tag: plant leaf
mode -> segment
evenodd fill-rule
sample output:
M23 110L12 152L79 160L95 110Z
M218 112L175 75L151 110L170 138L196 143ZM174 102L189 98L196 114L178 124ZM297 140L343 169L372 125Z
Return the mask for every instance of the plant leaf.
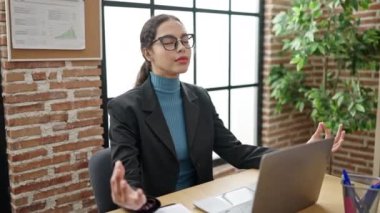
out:
M356 104L355 106L356 110L361 112L365 112L365 110L364 106L360 104Z

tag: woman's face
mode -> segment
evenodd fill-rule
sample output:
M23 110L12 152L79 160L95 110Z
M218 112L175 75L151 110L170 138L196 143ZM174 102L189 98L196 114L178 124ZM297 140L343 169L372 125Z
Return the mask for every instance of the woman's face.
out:
M175 20L169 20L162 23L157 29L155 41L150 48L144 51L145 58L150 61L152 66L152 70L155 74L163 77L172 78L177 78L181 73L185 73L187 70L190 62L191 56L191 49L187 49L179 40L183 40L186 45L187 37L187 33L183 25L179 22ZM177 39L177 43L175 46L175 39ZM175 49L173 50L166 50L168 49Z

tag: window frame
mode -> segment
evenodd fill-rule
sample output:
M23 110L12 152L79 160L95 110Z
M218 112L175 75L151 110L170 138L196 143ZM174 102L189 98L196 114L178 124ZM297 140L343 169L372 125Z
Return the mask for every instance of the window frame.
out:
M150 0L150 3L144 3L124 2L108 0L102 0L102 8L104 12L104 7L116 7L141 8L150 9L150 16L154 15L155 10L171 10L192 12L193 16L193 26L195 36L196 34L196 12L212 13L227 14L229 22L228 31L229 29L228 42L228 58L229 62L228 73L228 86L206 88L207 91L211 91L228 90L228 125L226 126L229 130L231 127L231 90L242 88L257 88L257 132L256 137L257 147L262 145L261 137L262 123L263 89L263 79L262 74L263 68L264 38L264 0L259 0L259 13L252 13L231 11L231 0L229 0L229 10L219 10L196 8L196 0L193 0L193 7L185 7L162 5L155 5L154 0ZM258 18L259 25L258 34L258 56L257 60L258 64L257 71L258 77L257 75L258 83L249 84L231 85L231 19L232 15L253 16ZM102 85L103 126L104 130L103 138L105 142L103 146L107 147L109 146L108 127L108 118L107 103L113 98L108 98L107 91L107 83L106 48L103 48L102 71L101 75ZM193 61L194 65L193 84L197 85L197 64L196 53L194 50L194 56ZM106 46L105 32L103 31L102 41L103 46ZM223 163L223 160L219 159L214 161L214 166ZM103 12L102 16L102 24L104 29L105 18Z

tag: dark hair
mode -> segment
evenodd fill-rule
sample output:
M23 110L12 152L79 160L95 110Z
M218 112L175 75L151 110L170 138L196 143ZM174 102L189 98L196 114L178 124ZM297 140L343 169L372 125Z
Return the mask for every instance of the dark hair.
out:
M170 15L165 14L161 14L161 15L154 16L149 19L144 25L140 34L140 47L142 54L144 50L144 48L150 48L152 44L152 42L155 38L157 32L157 28L164 22L168 21L169 20L175 20L181 22L177 17ZM148 78L149 72L151 69L151 63L147 60L146 59L143 53L143 56L145 60L141 67L136 79L135 86L136 87L140 85Z

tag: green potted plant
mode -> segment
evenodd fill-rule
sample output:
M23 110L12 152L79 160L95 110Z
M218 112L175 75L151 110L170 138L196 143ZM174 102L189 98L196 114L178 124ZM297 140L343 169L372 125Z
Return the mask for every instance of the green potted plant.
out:
M283 48L281 53L290 55L290 63L286 65L273 66L268 79L271 90L271 95L276 101L276 111L280 112L284 105L290 105L302 112L305 108L310 109L311 117L314 121L325 121L327 126L335 131L341 122L344 126L345 130L349 132L375 129L376 122L377 90L364 86L360 80L359 73L363 70L369 70L378 71L380 66L380 29L362 29L360 16L355 16L355 12L368 9L372 0L294 0L289 9L276 15L272 20L275 36L282 42ZM322 75L320 84L310 84L307 80L307 75L310 71L305 74L305 68L315 67L312 62L319 61L317 68Z

